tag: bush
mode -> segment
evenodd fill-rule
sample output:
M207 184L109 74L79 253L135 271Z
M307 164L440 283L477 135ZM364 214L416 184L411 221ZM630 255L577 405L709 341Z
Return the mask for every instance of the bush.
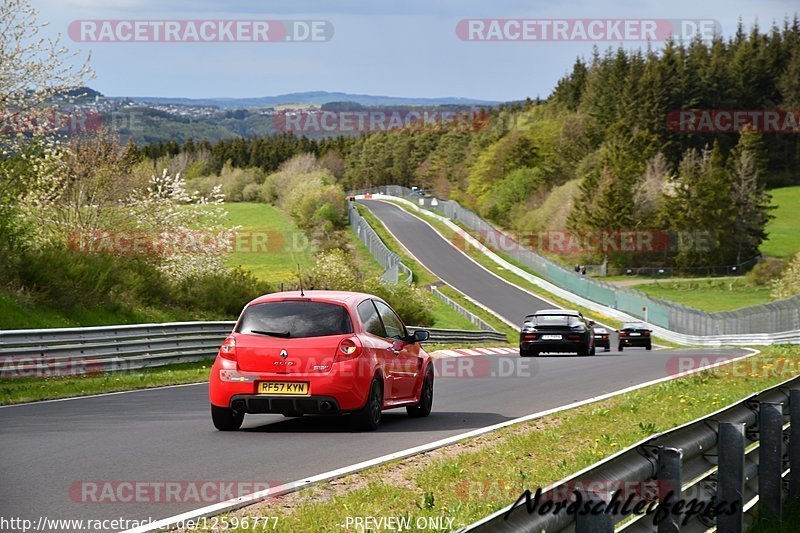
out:
M52 245L39 249L22 252L19 256L14 278L6 281L30 292L34 300L60 309L69 310L81 307L102 307L108 309L134 308L138 306L162 304L169 301L170 288L165 276L142 255L124 256L73 251L61 246Z
M432 303L430 294L415 285L400 283L385 283L376 278L371 278L364 283L363 291L378 296L386 301L400 316L406 324L417 326L429 326L433 324L434 317L431 311Z
M256 279L253 274L238 268L219 273L211 274L183 280L176 289L176 303L182 307L202 312L214 316L221 316L234 317L238 316L245 304L258 296L272 292L273 288L267 283Z
M243 201L248 202L255 202L261 200L261 190L259 184L251 183L244 187L242 193L242 197Z
M346 253L339 248L319 253L317 259L317 264L311 274L311 285L314 289L341 290L363 292L376 295L389 303L407 324L418 326L424 326L433 324L434 318L431 312L432 303L430 294L414 285L399 283L386 283L377 278L371 278L363 282L359 280L358 273L352 265Z
M782 274L779 279L775 279L771 282L772 288L772 297L776 299L782 299L791 297L800 294L800 253L797 253L790 261L788 265Z
M270 285L255 278L251 273L238 269L188 278L178 282L172 282L142 255L121 255L78 252L57 245L25 252L18 256L12 268L3 271L5 285L29 294L32 301L63 311L98 308L113 311L133 311L146 307L175 308L185 310L191 317L230 318L237 317L244 304L256 297L273 291Z
M238 202L245 201L244 196L244 190L249 187L251 195L265 179L264 172L257 168L234 168L227 164L223 168L219 176L206 176L193 179L187 182L187 189L190 191L197 191L204 196L210 196L213 188L217 185L221 185L226 201Z
M337 290L356 291L361 290L357 272L352 265L345 252L340 249L333 249L317 254L317 261L315 266L311 273L310 286L315 289L328 290Z
M774 280L781 276L787 266L786 262L777 258L767 257L756 264L753 268L747 275L748 282L754 285L763 286L770 284Z

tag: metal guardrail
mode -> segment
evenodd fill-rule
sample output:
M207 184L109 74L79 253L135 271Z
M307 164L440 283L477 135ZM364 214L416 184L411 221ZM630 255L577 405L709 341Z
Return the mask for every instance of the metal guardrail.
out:
M397 283L402 278L403 282L410 283L413 276L412 271L402 263L400 256L389 250L374 230L369 224L361 215L352 203L348 203L348 216L350 225L357 236L365 245L370 253L375 259L385 270L380 279L392 283Z
M233 328L234 322L230 321L192 322L90 327L0 331L0 378L78 375L140 369L184 362L192 362L215 356L221 343Z
M216 356L219 346L235 325L234 321L217 321L90 327L0 331L0 378L68 376L141 369L179 363L198 361ZM455 343L506 342L505 335L491 331L434 329L409 326L408 330L427 329L431 334L430 343Z
M419 329L423 329L430 332L430 336L429 343L469 343L492 342L499 342L506 343L507 339L506 335L502 333L494 331L470 330L454 330L411 326L407 326L408 330L413 331Z
M715 527L723 533L743 532L744 523L751 520L756 510L775 520L780 520L782 503L786 495L783 481L788 480L788 496L795 502L800 501L800 377L795 377L779 385L765 390L710 415L645 440L542 490L538 504L539 509L529 513L524 501L519 501L467 527L463 531L544 532L609 533L613 531L650 532L706 531ZM584 502L606 506L614 503L613 492L618 491L618 510L627 499L631 498L630 510L639 502L658 502L651 507L654 512L661 501L671 511L658 526L654 525L654 515L616 512L576 515L564 511L539 513L546 501L568 501L579 493ZM698 513L690 516L688 504L690 500L697 502L693 509L702 504L738 503L738 509L710 517ZM672 506L682 499L687 505L678 511ZM667 497L670 490L676 494L671 498Z
M563 290L562 297L572 295L571 301L578 299L590 302L622 313L627 317L643 320L665 332L673 332L683 336L700 338L719 337L722 342L734 342L738 337L750 335L778 334L783 335L791 333L792 342L800 342L800 296L732 311L709 313L650 296L634 289L624 288L586 276L582 276L548 258L536 253L519 243L514 243L506 253L512 259L551 284ZM483 235L513 239L471 211L462 207L456 202L415 194L410 189L399 186L383 186L352 192L348 194L382 194L408 200L418 207L434 212L452 221L459 222L471 230ZM683 342L678 338L671 338L661 335L668 340Z

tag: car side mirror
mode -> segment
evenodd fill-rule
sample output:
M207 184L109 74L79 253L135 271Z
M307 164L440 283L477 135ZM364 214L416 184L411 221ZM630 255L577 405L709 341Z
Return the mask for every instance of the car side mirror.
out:
M614 330L615 333L619 333L621 331L617 329Z
M430 337L429 331L425 330L416 330L411 337L414 343L427 341Z
M595 325L595 321L593 320L588 320L588 324L589 326L593 326Z

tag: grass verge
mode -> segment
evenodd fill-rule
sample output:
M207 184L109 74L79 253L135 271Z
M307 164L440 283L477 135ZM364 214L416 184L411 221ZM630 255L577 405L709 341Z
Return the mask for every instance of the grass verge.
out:
M452 519L451 530L465 526L515 501L524 488L536 489L563 478L649 436L709 414L748 395L781 382L795 374L800 358L797 347L778 346L765 349L760 355L698 374L658 384L609 399L510 427L454 445L376 467L327 483L322 483L295 493L265 501L236 512L232 516L278 516L278 531L334 531L342 528L346 516L400 517ZM429 422L435 427L436 410Z
M37 377L0 380L0 405L6 405L44 400L83 396L104 393L150 388L169 385L203 382L207 381L213 359L203 361L178 364L132 371L93 374L81 376Z

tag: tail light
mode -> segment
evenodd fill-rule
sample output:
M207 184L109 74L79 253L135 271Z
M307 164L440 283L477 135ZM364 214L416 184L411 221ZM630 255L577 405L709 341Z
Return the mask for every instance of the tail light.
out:
M362 350L360 342L354 337L343 339L339 344L336 351L334 362L340 362L353 359L359 356Z
M537 337L537 335L535 334L525 334L524 337L526 339L536 339Z
M602 335L602 339L607 339L608 337L608 335Z
M621 337L626 337L627 335L627 333L625 332L620 332L619 335Z
M573 340L580 340L581 338L581 336L579 335L568 335L568 339Z
M235 361L236 359L235 343L235 339L233 336L229 336L222 344L219 350L219 356L227 359Z
M643 334L643 336L650 336L650 332L648 331L644 331Z

